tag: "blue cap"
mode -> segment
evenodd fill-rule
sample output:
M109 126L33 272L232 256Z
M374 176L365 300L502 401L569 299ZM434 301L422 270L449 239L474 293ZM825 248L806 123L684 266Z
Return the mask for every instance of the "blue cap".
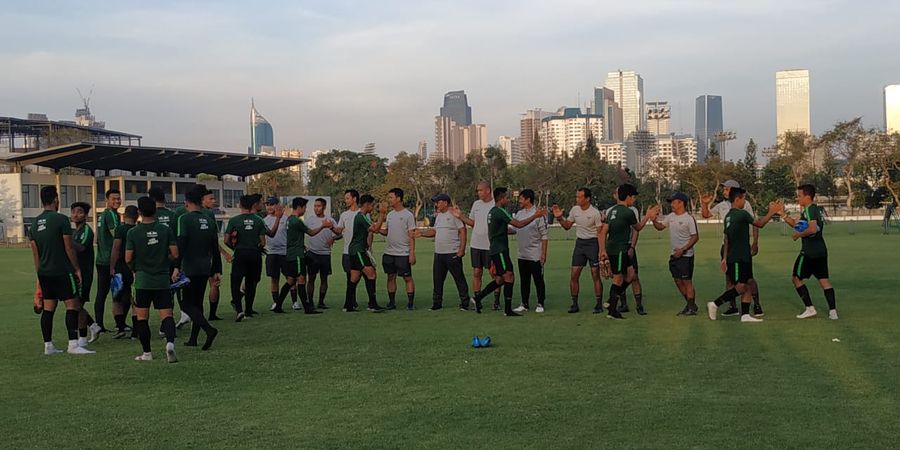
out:
M674 200L681 200L683 203L688 204L689 202L689 198L685 193L681 192L677 192L673 194L673 195L666 199L668 202L672 202Z

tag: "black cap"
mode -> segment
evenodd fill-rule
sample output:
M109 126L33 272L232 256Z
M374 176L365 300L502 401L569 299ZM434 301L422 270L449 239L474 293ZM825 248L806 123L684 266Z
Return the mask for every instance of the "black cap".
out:
M436 195L430 200L435 203L442 200L444 201L451 202L451 197L448 195L444 193L440 193Z
M270 205L274 205L279 204L279 200L277 197L273 196L269 196L266 200L265 204Z
M681 200L683 203L688 204L689 202L689 198L685 193L681 192L677 192L665 200L667 200L667 202L671 202L674 200Z

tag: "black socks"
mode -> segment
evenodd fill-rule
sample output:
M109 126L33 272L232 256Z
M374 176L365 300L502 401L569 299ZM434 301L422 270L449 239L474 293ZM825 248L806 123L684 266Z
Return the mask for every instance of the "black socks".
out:
M824 290L824 294L830 310L835 310L836 306L835 293L833 288L829 288Z
M55 312L45 309L42 312L40 320L41 326L42 335L45 342L51 342L52 340L53 319Z
M735 299L738 295L736 288L731 288L718 297L714 302L716 306L720 306L726 302L734 303Z
M68 310L67 308L65 316L65 322L68 334L68 339L73 340L77 339L78 317L78 310Z
M741 315L749 315L751 303L743 303L742 301L741 306Z
M796 290L803 303L805 307L809 307L813 306L808 289L806 285L802 285L796 288Z
M210 307L209 318L212 319L216 317L217 310L218 306L218 302L210 302Z
M114 318L117 330L120 331L124 331L126 326L125 318L125 314L117 314L113 316L115 317Z
M491 281L488 285L484 287L481 291L476 293L475 298L480 301L482 299L487 296L492 292L496 291L498 287L497 283L495 281Z
M176 335L176 331L174 318L170 316L162 320L161 328L164 333L167 342L174 342ZM145 325L148 329L149 334L149 326ZM144 321L145 323L148 321Z
M373 279L369 279L364 277L365 279L365 285L368 297L369 306L373 306L377 304L376 299L376 281Z
M642 297L643 299L642 293L637 293L639 294L634 294L635 301L636 305L638 308L642 307Z
M138 337L141 343L142 347L144 353L148 353L151 351L150 338L150 332L148 320L137 320L134 324L134 328L137 332Z

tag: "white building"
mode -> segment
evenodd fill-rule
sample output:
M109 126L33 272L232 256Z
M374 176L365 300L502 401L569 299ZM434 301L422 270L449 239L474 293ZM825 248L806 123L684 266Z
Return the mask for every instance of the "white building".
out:
M647 131L648 131L655 135L669 135L669 123L671 116L671 109L667 101L654 101L652 102L647 102L646 105Z
M893 85L889 85L884 88L884 112L885 130L889 132L896 132L900 133L900 84L895 84Z
M487 126L483 124L459 125L449 117L441 116L435 116L435 150L433 157L446 159L457 164L463 162L468 154L474 151L481 151L488 146Z
M544 148L548 155L554 155L558 156L565 155L572 156L577 148L585 144L589 136L593 137L595 142L603 141L603 118L599 115L582 113L580 108L567 108L563 107L553 116L543 119L540 134Z
M629 135L637 130L646 130L645 102L643 88L643 81L640 75L633 71L619 71L609 72L603 86L613 91L615 100L622 111L623 136L615 139L628 139Z
M520 139L508 136L499 136L498 139L497 145L504 153L506 157L506 161L509 166L517 165L522 163L522 157L519 146L519 140Z
M621 142L597 142L599 157L612 165L616 165L624 167L626 164L626 146Z
M780 137L787 131L811 133L810 118L810 101L809 70L787 70L776 72L776 136Z

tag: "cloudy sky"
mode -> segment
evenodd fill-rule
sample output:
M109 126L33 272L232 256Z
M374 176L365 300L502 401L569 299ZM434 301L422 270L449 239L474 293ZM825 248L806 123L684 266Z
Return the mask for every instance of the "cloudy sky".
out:
M92 110L109 128L144 135L144 144L246 152L249 139L248 114L251 96L275 129L275 146L306 149L343 148L358 150L373 140L383 156L414 150L422 138L433 148L433 120L447 90L465 89L477 123L487 123L491 142L501 134L518 135L519 113L536 106L547 110L587 101L594 85L601 85L609 70L637 70L644 78L646 99L671 102L674 131L693 132L694 98L704 93L724 95L726 128L734 129L740 137L733 151L752 137L765 146L774 143L774 72L786 68L810 69L813 132L819 133L837 121L861 115L868 126L882 126L882 87L900 81L900 1L787 0L483 1L374 1L240 2L22 1L2 0L0 36L0 116L42 112L57 120L71 120L80 101L75 89L94 87Z

